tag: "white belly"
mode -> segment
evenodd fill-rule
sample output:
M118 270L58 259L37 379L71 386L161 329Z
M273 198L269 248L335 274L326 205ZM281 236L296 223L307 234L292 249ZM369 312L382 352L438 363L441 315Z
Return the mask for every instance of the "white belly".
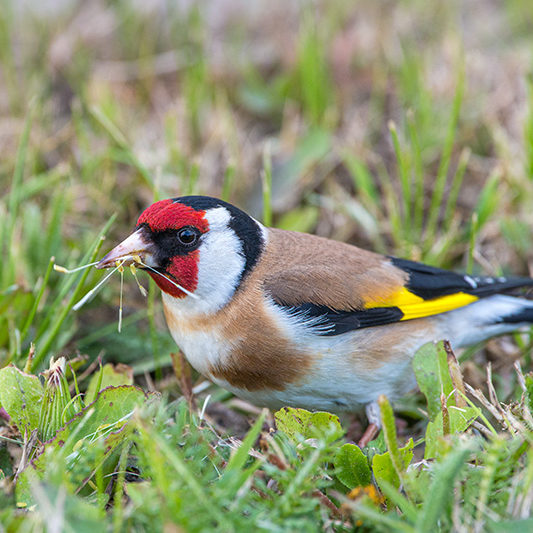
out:
M300 338L300 347L305 344L315 363L304 379L286 386L281 390L269 389L251 390L237 387L211 374L209 368L223 363L231 348L216 329L185 333L178 328L173 328L172 335L190 363L196 370L227 390L256 405L275 409L285 406L301 407L311 410L325 410L335 412L347 411L352 412L377 399L380 394L385 394L391 398L395 398L407 392L416 385L410 364L411 356L418 347L428 340L427 336L413 337L402 340L403 348L395 345L395 353L391 353L389 360L382 363L371 361L367 354L363 355L374 332L367 329L333 337L318 337L314 335L306 339ZM361 357L356 356L359 350Z
M336 336L322 336L311 333L306 327L295 324L278 331L289 338L291 345L301 352L308 353L312 365L298 380L276 388L259 388L254 390L238 387L212 375L210 368L223 366L234 347L216 326L194 330L180 326L178 319L170 329L176 342L196 370L236 395L257 405L275 408L284 406L303 407L311 410L352 411L376 400L382 393L393 399L406 393L416 385L410 361L416 350L429 341L449 339L455 347L470 344L491 336L515 329L520 325L514 324L494 324L494 317L512 311L518 304L525 305L518 299L502 296L496 296L438 316L434 318L406 321L379 327L362 329ZM282 370L292 363L290 350L279 364L273 366L280 375L280 384L284 383ZM262 357L258 350L250 354L254 357ZM232 341L246 343L246 339Z
M416 384L411 366L409 361L393 364L386 364L373 373L371 377L366 373L362 374L352 368L349 372L333 359L324 359L325 369L317 368L305 382L290 385L282 390L248 390L234 387L223 380L212 378L215 383L232 392L237 396L259 406L264 406L273 409L278 409L285 406L298 407L316 411L321 410L332 412L353 412L376 400L380 394L385 394L392 399L402 395L414 388Z

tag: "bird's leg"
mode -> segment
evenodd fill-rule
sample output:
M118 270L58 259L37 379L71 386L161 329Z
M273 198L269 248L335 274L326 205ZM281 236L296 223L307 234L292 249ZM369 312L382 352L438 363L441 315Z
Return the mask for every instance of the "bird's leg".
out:
M358 443L358 447L362 448L368 445L368 443L374 439L380 431L381 427L380 409L377 402L372 402L366 405L365 410L366 414L369 424L367 428Z

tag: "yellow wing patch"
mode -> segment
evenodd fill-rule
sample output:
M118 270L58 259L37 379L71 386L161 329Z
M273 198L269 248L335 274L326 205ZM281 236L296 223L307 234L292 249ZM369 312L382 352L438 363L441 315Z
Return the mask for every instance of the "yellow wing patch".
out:
M462 292L448 295L428 300L425 300L411 292L404 287L397 291L383 301L374 300L366 303L365 306L367 309L381 307L396 307L400 309L404 315L401 319L402 321L434 315L442 313L465 306L478 300L476 296Z

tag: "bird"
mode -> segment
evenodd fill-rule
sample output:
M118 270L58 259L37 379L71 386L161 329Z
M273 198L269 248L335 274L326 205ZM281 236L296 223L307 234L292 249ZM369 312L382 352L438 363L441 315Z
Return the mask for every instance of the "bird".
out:
M96 268L133 264L147 271L161 290L164 314L171 335L193 368L210 380L255 405L278 409L285 406L337 413L365 410L369 423L365 442L374 437L380 426L378 398L383 394L393 401L416 387L411 361L417 349L429 342L446 339L457 349L533 324L533 302L508 292L533 285L530 277L499 277L467 275L392 256L382 255L349 244L314 235L267 227L236 206L210 196L186 196L154 202L141 213L133 233L101 259Z

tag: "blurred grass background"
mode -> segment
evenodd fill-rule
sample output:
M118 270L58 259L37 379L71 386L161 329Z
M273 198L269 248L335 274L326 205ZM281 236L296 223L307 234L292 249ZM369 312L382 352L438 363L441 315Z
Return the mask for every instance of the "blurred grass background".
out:
M51 270L50 257L71 268L99 256L131 231L139 213L155 199L194 193L224 197L267 223L346 241L386 253L473 272L526 274L530 273L533 184L533 90L530 75L533 51L533 5L525 0L489 1L382 1L250 2L243 0L190 1L50 0L39 2L3 0L0 12L0 242L2 251L0 297L0 364L24 361L32 341L36 346L34 370L42 370L51 354L79 354L132 364L137 374L160 379L175 347L166 330L156 289L151 285L147 303L136 289L134 280L126 277L123 333L117 334L119 279L114 277L91 303L74 313L71 308L103 274L91 271L67 277ZM523 352L507 340L496 340L481 354L506 366ZM102 244L98 238L105 228L107 237Z
M37 503L42 514L18 512L13 495L0 497L3 516L38 532L64 518L66 526L93 530L107 519L107 530L176 530L174 525L201 531L213 523L210 513L223 509L227 530L249 530L250 523L267 530L348 530L359 521L336 524L309 493L332 484L330 465L338 444L316 449L282 443L282 453L268 435L270 449L289 460L287 469L260 462L267 499L246 485L252 468L245 458L260 430L259 422L240 451L230 456L248 427L248 416L258 412L194 375L195 390L211 394L206 417L181 401L169 354L176 349L163 320L157 288L144 276L150 295L144 300L130 275L125 277L123 333L117 333L120 277L113 277L89 304L74 312L72 308L104 275L92 269L68 276L52 271L53 261L71 268L98 258L131 231L140 212L156 199L193 193L220 196L269 224L338 239L382 252L468 272L531 274L533 213L533 4L527 0L336 0L308 2L225 0L202 1L138 0L0 0L0 367L12 362L22 367L34 342L33 372L44 370L52 354L130 364L142 388L166 392L169 399L139 415L126 470L127 447L122 452L115 484L97 478L98 489L88 497L77 494L98 468L99 448L93 442L83 448L80 467L70 470L55 456L41 486L49 499ZM382 530L422 531L427 523L460 531L483 530L488 520L526 518L533 504L531 436L527 429L512 437L510 432L482 441L475 432L461 433L448 452L409 468L417 478L417 510L397 499L386 515L379 499L364 519ZM468 353L463 365L466 381L475 387L484 387L486 362L491 362L499 400L510 402L521 395L511 363L521 358L524 369L531 370L531 339L527 334L497 339ZM426 406L418 394L396 405L402 416L397 422L399 438L423 436L425 420L416 407ZM453 471L467 448L479 450L458 481ZM0 467L5 487L14 463L2 442ZM95 366L81 367L74 361L83 391ZM2 435L14 456L20 447L5 424ZM64 509L54 503L65 490L68 494ZM188 486L194 486L203 497L191 497ZM446 502L445 494L454 495L453 509Z

